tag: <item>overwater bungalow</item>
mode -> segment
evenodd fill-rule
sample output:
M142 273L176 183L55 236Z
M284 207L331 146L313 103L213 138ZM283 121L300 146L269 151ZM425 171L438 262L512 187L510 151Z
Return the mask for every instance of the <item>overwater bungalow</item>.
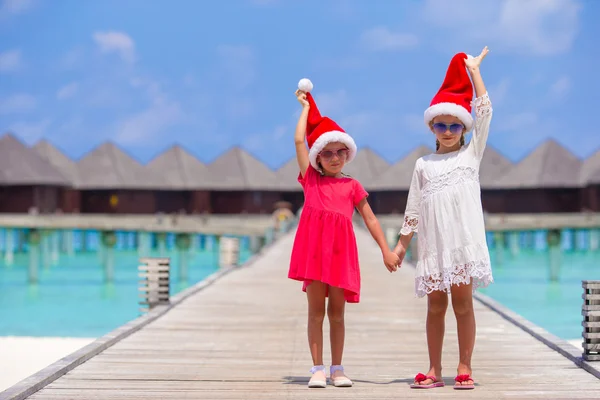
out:
M82 158L77 162L78 174L78 181L73 185L80 193L80 212L85 213L147 214L155 213L159 210L156 199L156 192L168 186L162 175L155 175L113 143L107 142L97 147Z
M174 145L150 161L147 165L148 172L155 176L162 176L165 184L160 191L156 191L156 210L166 213L184 212L193 214L212 213L210 197L211 174L206 165L179 145Z
M0 140L0 211L7 213L26 213L30 212L39 213L56 212L64 201L63 196L71 185L71 181L45 159L32 149L27 146L11 134L6 134Z
M30 149L9 133L0 139L0 150L3 163L1 212L27 212L33 208L40 212L93 213L115 213L258 214L270 214L278 203L286 202L295 213L304 203L303 191L297 180L298 169L295 157L274 171L242 148L234 146L210 163L204 163L180 145L173 145L144 165L110 142L102 144L76 162L44 139ZM480 176L483 208L490 213L519 213L600 211L600 151L582 161L554 140L548 140L535 149L518 163L514 164L491 146L487 147L481 165ZM392 165L370 148L362 148L344 172L360 180L370 194L370 204L377 214L402 214L404 210L416 159L435 151L428 146L418 146Z
M552 139L544 142L517 164L507 170L495 182L489 182L485 190L485 197L493 199L494 208L487 211L492 212L519 213L541 213L578 212L582 209L580 174L582 161L558 143Z

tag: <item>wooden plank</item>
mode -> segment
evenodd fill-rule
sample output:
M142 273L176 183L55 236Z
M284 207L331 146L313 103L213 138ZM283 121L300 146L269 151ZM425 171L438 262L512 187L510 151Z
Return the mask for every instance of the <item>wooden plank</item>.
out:
M583 323L582 321L582 326L588 328L600 328L600 321L584 321Z
M582 283L582 287L588 289L600 289L600 281L596 280L583 280Z
M391 276L382 264L379 250L365 231L357 230L363 278L361 304L347 304L344 364L355 384L353 388L341 389L330 387L324 390L311 390L306 387L311 363L306 337L306 297L301 290L301 283L287 280L282 270L288 261L294 232L285 236L250 268L241 268L203 291L191 296L163 316L68 373L31 397L38 400L67 399L176 399L187 398L210 399L300 399L311 398L350 399L421 398L432 395L443 398L464 398L465 394L447 387L428 392L411 390L408 386L417 372L426 372L428 361L425 333L426 300L414 298L413 270L406 266ZM479 399L516 398L522 399L599 398L600 381L479 302L475 302L477 336L473 365L477 388L469 395ZM452 386L457 358L456 325L450 304L447 317L447 328L444 352L444 381ZM324 349L325 363L330 363L329 344L325 339ZM326 320L324 338L328 339Z

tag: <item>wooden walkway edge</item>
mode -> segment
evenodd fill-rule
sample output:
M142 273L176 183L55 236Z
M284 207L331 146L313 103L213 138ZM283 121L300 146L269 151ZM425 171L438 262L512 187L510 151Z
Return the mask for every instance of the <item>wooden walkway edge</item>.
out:
M135 331L113 342L98 353L28 397L32 399L212 399L377 399L418 398L429 396L445 398L514 399L599 398L600 380L516 325L519 321L507 310L494 310L494 303L475 303L478 332L473 364L477 388L469 393L454 391L451 386L457 360L456 328L450 305L448 312L444 362L445 387L424 391L411 390L408 386L417 372L425 372L428 363L424 330L426 301L414 297L413 269L406 266L391 276L382 264L379 250L366 231L357 228L363 285L361 303L348 305L346 317L347 332L344 365L356 385L352 388L307 389L306 385L311 365L306 338L306 302L300 283L286 279L294 231L281 238L250 265L222 275L217 282L178 300L176 306L162 312ZM324 348L326 365L330 359L327 340ZM3 391L0 400L26 397L7 397ZM326 322L324 336L328 338Z

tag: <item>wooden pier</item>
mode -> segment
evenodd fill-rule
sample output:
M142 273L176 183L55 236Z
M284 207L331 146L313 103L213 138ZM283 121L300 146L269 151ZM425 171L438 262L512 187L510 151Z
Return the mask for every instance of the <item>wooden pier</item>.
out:
M34 400L135 399L391 399L418 398L531 399L597 399L600 395L600 380L479 302L476 302L477 340L473 361L476 390L466 393L452 390L457 360L456 328L450 304L447 320L443 375L447 386L426 391L410 390L409 385L417 372L427 372L428 362L424 329L426 300L414 298L413 269L406 265L392 276L383 265L379 250L366 231L357 228L363 283L361 303L347 305L346 323L347 329L344 362L347 373L356 383L352 388L307 389L307 382L311 365L306 336L306 302L300 283L286 279L293 232L284 236L251 265L227 274L211 285L189 297L162 316L66 374L29 397ZM331 361L325 344L326 365Z
M217 235L230 234L263 236L266 230L274 225L274 218L269 215L205 215L201 214L195 215L182 215L176 214L172 215L160 214L153 215L135 214L122 215L112 214L42 214L38 215L28 214L0 214L0 227L7 228L34 228L55 230L70 229L109 231L134 231L211 234Z

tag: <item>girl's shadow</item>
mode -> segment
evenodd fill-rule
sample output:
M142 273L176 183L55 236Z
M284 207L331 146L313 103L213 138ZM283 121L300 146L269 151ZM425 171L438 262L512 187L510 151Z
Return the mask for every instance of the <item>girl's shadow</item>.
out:
M358 383L363 383L377 385L404 384L409 385L414 382L414 378L406 378L404 379L395 379L387 382L379 381L362 380L358 379L352 379L353 382ZM288 385L292 385L307 386L310 377L304 376L283 376L284 382L283 384ZM454 378L450 377L444 377L443 381L446 387L453 387L455 383ZM476 388L480 384L475 383Z
M358 383L364 383L376 385L382 385L399 384L404 383L408 385L412 383L415 380L407 378L409 379L395 379L387 382L377 381L373 381L356 379L352 379L353 382ZM295 385L306 386L310 378L306 376L283 376L284 384L289 385Z

